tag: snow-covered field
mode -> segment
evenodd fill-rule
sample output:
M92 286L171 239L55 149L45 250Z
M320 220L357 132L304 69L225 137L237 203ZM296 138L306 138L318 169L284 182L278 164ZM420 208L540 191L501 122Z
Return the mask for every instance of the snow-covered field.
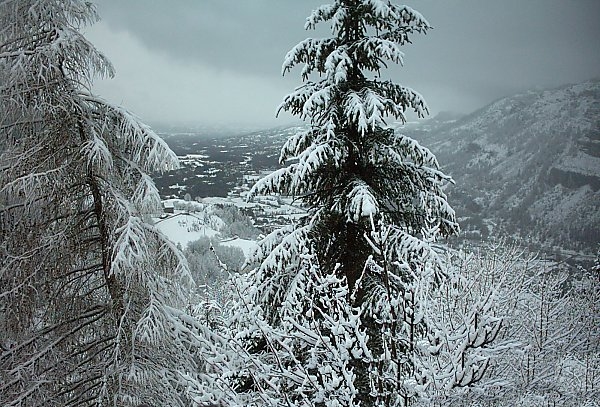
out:
M257 247L256 241L248 240L239 238L229 239L231 240L226 239L221 241L221 245L225 246L234 247L239 247L244 252L244 256L248 259L249 257Z
M209 197L190 202L179 199L169 199L163 201L163 207L173 211L153 218L156 225L170 240L184 248L191 242L204 238L218 238L223 246L240 247L247 259L257 246L257 241L221 234L222 229L228 225L217 215L219 207L234 206L248 215L254 225L265 234L275 227L293 222L307 213L290 197L275 197L257 196L253 201L249 202L245 199L246 190L239 194L226 197Z
M198 218L194 215L188 214L183 211L175 211L176 213L167 215L169 216L165 219L155 218L156 225L170 240L177 244L180 244L183 249L189 243L205 237L213 237L219 234L217 230L205 225L200 225Z
M209 199L205 202L200 203L196 202L186 202L182 200L174 199L163 201L164 206L171 208L175 206L179 208L185 205L189 206L191 210L174 209L172 213L165 213L158 217L153 218L156 226L162 232L173 242L180 245L183 250L189 243L204 238L210 238L217 237L223 246L239 247L247 258L257 246L256 241L234 237L228 238L221 236L220 230L225 226L225 222L217 216L212 213L214 204L232 204L232 202L221 199ZM238 207L245 207L241 202L236 202L240 204Z

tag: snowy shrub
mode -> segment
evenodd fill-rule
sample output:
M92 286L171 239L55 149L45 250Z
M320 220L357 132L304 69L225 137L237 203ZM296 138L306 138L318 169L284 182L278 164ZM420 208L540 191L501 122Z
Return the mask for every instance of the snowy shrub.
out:
M184 251L189 267L192 276L199 286L209 286L217 288L229 277L221 268L217 256L227 267L228 271L235 272L240 270L245 260L244 253L240 248L221 245L218 239L214 238L204 238L190 242Z
M260 233L260 232L253 224L251 219L246 215L240 211L240 209L233 205L226 205L219 208L215 208L214 214L222 219L225 224L220 230L220 234L225 238L234 237L238 237L244 239L256 239Z

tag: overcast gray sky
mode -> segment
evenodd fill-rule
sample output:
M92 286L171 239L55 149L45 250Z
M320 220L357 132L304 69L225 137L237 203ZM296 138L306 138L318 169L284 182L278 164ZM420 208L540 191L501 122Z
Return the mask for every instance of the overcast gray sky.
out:
M301 83L298 69L282 78L281 64L287 51L306 37L323 37L330 31L303 31L304 20L311 10L327 1L319 0L97 0L101 22L86 30L88 38L111 59L117 70L116 79L98 81L95 90L107 99L125 106L150 123L219 125L268 127L290 122L290 115L275 119L276 109L283 97ZM600 77L600 0L416 0L404 2L422 13L435 28L427 36L415 35L412 45L405 47L405 66L389 69L387 76L422 93L434 114L443 111L470 112L498 98L529 88L550 87Z

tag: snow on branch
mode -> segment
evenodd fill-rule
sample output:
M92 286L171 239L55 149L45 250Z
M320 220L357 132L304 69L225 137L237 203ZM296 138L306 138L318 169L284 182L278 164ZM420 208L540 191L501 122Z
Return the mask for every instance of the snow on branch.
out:
M1 192L10 196L22 196L26 198L26 201L34 201L45 193L46 188L50 187L61 180L64 176L67 169L67 164L55 168L49 169L46 171L35 173L34 172L19 176L8 182L4 183L0 189Z
M302 112L301 117L304 118L309 117L316 113L324 111L328 109L333 96L335 93L335 89L331 86L326 86L320 89L314 89L311 93L306 99L302 107Z
M260 241L259 242L257 247L247 260L245 264L242 268L245 268L245 266L262 261L269 253L273 251L276 246L282 241L284 237L292 233L295 228L294 225L288 225L281 228L276 229Z
M407 109L411 109L416 113L418 117L424 117L429 114L429 109L422 95L410 88L388 81L381 82L379 81L372 81L368 84L377 94L381 95L390 100L395 107L388 107L388 114L394 115L398 112L403 112ZM397 118L401 118L405 121L402 114L398 114Z
M287 192L293 176L297 164L293 164L288 167L280 169L264 177L253 185L247 196L248 202L258 195L273 193L281 193L285 194Z
M333 4L320 5L317 9L313 10L309 17L307 17L305 26L305 30L314 29L318 23L330 20L341 8L338 1Z
M288 265L301 253L306 241L310 228L309 226L303 226L293 230L284 236L268 253L264 258L256 272L260 275L275 275L283 273ZM262 290L273 285L266 282L262 282Z
M294 169L293 176L290 181L290 190L294 195L298 195L310 192L310 183L306 181L311 179L321 171L325 167L339 168L347 152L345 152L345 146L335 140L318 143L314 143L306 148L298 157L298 163L294 165Z
M93 46L78 30L78 23L90 23L90 17L83 15L90 10L83 11L80 15L81 19L73 25L73 16L67 16L67 9L60 20L55 20L48 24L48 12L55 16L56 12L48 10L54 6L41 2L36 2L40 9L34 12L37 7L32 5L29 15L23 16L16 7L10 8L10 2L5 2L0 7L1 22L5 22L3 26L8 27L13 24L19 25L23 35L17 39L13 38L0 47L0 60L7 60L13 67L4 73L9 75L5 83L10 84L22 83L23 77L29 77L28 85L32 91L36 88L35 84L40 85L40 91L46 85L56 80L57 76L67 75L69 79L85 88L89 88L94 74L102 76L114 76L114 69L110 61ZM38 21L34 23L28 19L33 16Z
M404 25L408 26L411 33L414 32L426 32L431 26L428 21L424 18L422 14L408 6L391 5L392 8L398 20L398 22L402 21Z
M353 91L347 92L344 96L344 103L345 115L356 125L358 129L363 135L376 129L386 127L385 118L390 116L402 121L406 121L405 112L407 108L412 108L419 116L423 116L428 112L428 108L420 95L411 89L387 82L378 82L374 81L369 83L370 87L365 87L357 92Z
M398 64L403 65L403 61L404 53L400 49L398 44L393 41L377 37L367 37L352 44L351 49L354 61L360 61L360 66L361 66L372 71L378 71L381 66L385 66L385 60L388 60Z
M112 171L113 163L112 155L107 145L100 135L99 136L94 130L91 139L84 143L81 148L81 154L86 158L89 167L101 172L106 173Z
M330 53L336 49L338 41L334 38L324 39L317 39L307 38L299 43L287 53L282 66L282 74L284 75L288 72L295 66L299 64L304 64L302 71L302 78L306 80L313 71L320 73L324 72L323 62Z
M345 116L353 121L357 126L360 132L364 134L369 128L367 120L367 115L364 103L361 96L355 92L350 92L346 97L344 105Z
M152 178L146 174L141 174L139 181L133 194L132 200L134 205L141 214L153 214L161 211L162 206L159 192Z
M311 145L318 137L318 133L316 129L311 129L299 132L292 136L288 138L281 149L279 160L279 164L283 164L285 161L296 158L300 153Z
M342 210L342 208L347 208L344 213L349 221L358 222L363 218L367 217L376 216L379 212L379 205L378 201L374 195L374 191L367 183L359 179L355 179L349 186L351 189L347 196L348 204L344 204L343 207L337 208L338 212Z
M173 281L177 281L179 287L187 290L195 288L195 282L190 272L187 260L185 256L169 238L155 226L147 223L141 223L146 233L148 241L148 246L153 248L155 252L151 254L157 262L164 262L172 265L162 270L156 270L157 274L161 275ZM188 301L182 295L173 297L174 302L181 301Z
M113 250L111 268L111 274L118 275L122 275L129 270L137 270L136 266L141 264L148 254L147 249L145 232L142 221L139 217L130 216L125 224L114 231L117 236Z
M124 108L113 105L101 98L90 94L81 93L81 99L97 110L97 114L104 118L96 130L101 134L105 134L104 139L108 140L111 136L115 147L121 150L129 150L130 160L136 162L143 170L151 172L156 171L161 172L179 168L179 163L177 157L163 140L148 126L144 124L133 114Z
M424 147L416 140L410 137L403 135L398 135L394 141L394 145L390 147L390 152L398 152L406 156L414 163L419 166L428 166L434 169L439 169L439 164L435 156L428 148ZM443 179L448 179L448 176L444 176ZM441 173L437 174L441 176Z
M277 110L278 114L282 110L288 111L294 115L298 115L302 118L305 119L304 110L304 105L313 93L323 89L323 84L308 81L303 85L295 89L293 93L286 95L283 102L279 106Z
M142 341L146 342L154 346L160 346L165 336L165 330L167 327L167 319L164 313L162 304L152 293L150 296L150 300L146 305L141 316L137 322L135 332L136 339Z
M340 46L331 52L327 57L324 64L326 79L329 83L337 84L344 82L348 79L348 72L352 69L354 61L353 60L348 53L348 48L345 46Z

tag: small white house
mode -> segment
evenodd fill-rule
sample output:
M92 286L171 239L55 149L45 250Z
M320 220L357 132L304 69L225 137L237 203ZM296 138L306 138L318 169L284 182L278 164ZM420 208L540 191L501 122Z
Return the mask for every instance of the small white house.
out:
M173 214L174 212L174 205L173 201L163 201L162 204L163 208L163 212L167 214Z

